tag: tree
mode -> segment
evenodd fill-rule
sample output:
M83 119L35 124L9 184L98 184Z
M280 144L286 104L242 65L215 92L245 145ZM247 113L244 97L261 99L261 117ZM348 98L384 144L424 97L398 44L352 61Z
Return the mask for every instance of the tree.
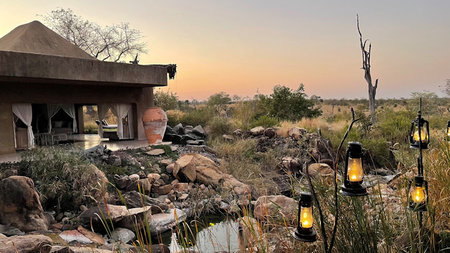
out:
M231 101L230 95L224 92L220 92L212 95L208 98L207 105L212 108L215 108L216 112L220 114L225 113L223 114L227 114L227 104L231 103L232 99Z
M94 57L100 60L118 62L127 57L133 57L137 63L137 54L146 52L146 44L140 40L143 38L140 31L130 27L128 23L122 23L104 27L84 19L76 14L70 9L59 8L43 16L45 24L57 33L75 45L79 47Z
M170 110L177 109L179 105L178 96L174 93L169 91L165 92L161 90L154 93L154 97L155 105L162 108L164 110Z
M378 79L375 80L375 84L373 84L370 70L371 68L370 60L371 58L371 43L367 44L368 39L363 41L362 34L360 30L359 21L359 17L357 14L357 28L360 38L360 44L362 55L362 68L364 71L364 77L366 81L368 86L369 100L369 106L371 118L371 123L374 124L376 123L376 116L375 112L376 108L375 98L376 94L376 90L378 85Z
M306 94L304 91L304 85L300 84L298 90L293 90L288 87L278 85L273 88L273 93L268 96L258 95L258 99L263 106L267 108L268 114L269 116L277 118L281 120L289 120L293 121L300 120L305 117L310 118L320 116L322 112L319 108L314 108L314 101L321 98L314 96L314 100L308 99Z

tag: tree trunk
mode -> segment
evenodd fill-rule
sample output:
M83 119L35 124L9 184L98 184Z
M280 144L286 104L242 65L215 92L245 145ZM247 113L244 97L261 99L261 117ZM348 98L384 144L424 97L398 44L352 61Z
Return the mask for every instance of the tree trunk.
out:
M376 95L376 91L377 85L373 86L370 84L368 84L369 100L369 106L371 118L371 122L373 125L376 124L376 116L375 112L376 108L376 101L375 99Z

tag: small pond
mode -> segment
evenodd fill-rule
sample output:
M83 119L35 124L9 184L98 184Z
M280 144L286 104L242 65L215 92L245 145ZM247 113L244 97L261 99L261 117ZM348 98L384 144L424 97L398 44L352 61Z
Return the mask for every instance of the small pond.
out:
M204 217L203 216L201 221L188 221L185 223L180 224L174 233L169 232L162 235L162 239L163 243L169 246L171 252L182 252L183 249L190 250L194 250L200 252L239 252L238 237L238 223L234 218L219 216L208 216Z

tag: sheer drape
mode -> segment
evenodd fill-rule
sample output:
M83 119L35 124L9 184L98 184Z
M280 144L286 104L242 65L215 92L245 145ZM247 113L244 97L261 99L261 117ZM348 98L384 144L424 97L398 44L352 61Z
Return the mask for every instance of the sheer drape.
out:
M73 120L73 131L74 133L77 132L77 126L76 117L75 106L72 104L63 104L62 106L61 104L61 109L69 115Z
M48 122L49 128L48 132L50 133L52 129L51 120L59 111L59 110L63 110L68 116L72 118L73 122L72 130L74 133L77 132L77 128L76 115L74 104L48 104L47 106L48 118Z
M60 108L60 106L56 104L49 104L47 105L48 121L48 133L50 133L52 129L51 119L54 117L59 110Z
M111 108L113 112L118 118L117 134L119 138L120 139L124 139L124 128L123 121L128 115L128 130L129 134L128 138L132 138L132 132L131 126L132 126L129 115L131 114L132 110L132 106L129 104L114 104Z
M32 128L32 108L31 104L13 104L12 106L12 110L15 115L27 126L28 145L28 149L34 147L34 136Z
M98 127L98 133L101 138L103 138L103 130L101 121L105 118L106 114L109 109L109 105L105 104L98 104L98 115L100 123Z

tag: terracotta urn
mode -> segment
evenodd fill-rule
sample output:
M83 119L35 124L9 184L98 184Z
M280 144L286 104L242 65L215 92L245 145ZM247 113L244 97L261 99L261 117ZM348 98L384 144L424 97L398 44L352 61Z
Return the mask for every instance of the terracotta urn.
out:
M142 119L144 127L147 140L149 144L154 144L162 141L166 128L168 119L166 113L161 108L157 107L151 107L145 111Z

